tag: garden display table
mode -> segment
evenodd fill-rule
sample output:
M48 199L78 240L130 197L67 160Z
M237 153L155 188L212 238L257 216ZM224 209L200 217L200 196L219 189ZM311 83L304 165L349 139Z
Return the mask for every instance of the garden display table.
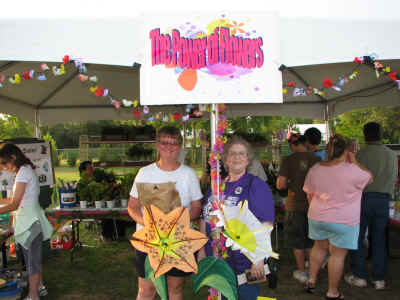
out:
M116 224L116 220L123 220L130 221L132 220L129 215L126 207L110 208L82 208L78 207L64 208L56 207L58 208L50 209L46 210L46 215L56 231L64 225L69 221L71 221L72 227L72 242L73 246L71 250L71 262L73 262L73 253L75 249L82 246L80 239L79 228L81 221L88 220L93 220L112 219L114 222L114 229L117 237L118 235Z

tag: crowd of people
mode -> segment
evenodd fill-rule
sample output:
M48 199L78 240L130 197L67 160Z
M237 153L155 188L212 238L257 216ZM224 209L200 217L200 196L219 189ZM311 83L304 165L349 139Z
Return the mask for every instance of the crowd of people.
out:
M331 137L325 149L321 146L321 132L316 128L310 128L303 135L294 134L288 140L292 153L282 160L276 184L278 190L288 189L285 205L284 238L286 246L292 248L296 261L296 268L293 272L293 277L304 285L305 291L313 293L316 285L319 270L327 261L329 285L325 299L344 299L344 295L337 289L343 274L346 255L351 252L351 274L346 274L345 279L349 284L361 287L366 286L367 279L363 243L367 226L371 235L374 270L372 274L372 281L376 289L385 289L386 258L385 237L384 231L388 220L388 202L397 177L397 160L395 154L380 142L380 126L376 123L369 123L364 126L364 133L366 145L360 152L353 141L348 141L338 134ZM181 164L178 159L182 138L179 131L173 127L165 127L158 132L156 145L160 158L154 163L140 170L133 185L128 209L132 219L136 221L139 227L143 224L142 207L138 198L136 184L142 182L157 183L174 181L182 200L182 205L190 209L191 219L201 218L201 229L207 236L211 236L210 216L212 197L209 190L203 198L197 178L193 170ZM266 182L265 172L261 171L250 144L241 137L234 136L225 144L222 157L225 189L223 199L224 205L235 206L248 199L250 211L264 224L269 225L273 224L275 218L273 193ZM248 270L256 279L263 275L265 260L253 263L239 251L230 251L225 260L239 277ZM154 299L156 291L151 281L145 279L143 266L146 254L137 252L135 265L139 276L137 300ZM184 277L190 275L174 269L167 274L169 299L183 299ZM260 294L260 285L241 282L238 286L239 299L256 299ZM211 238L205 247L198 252L198 259L214 255Z
M306 292L313 293L317 283L319 270L327 261L329 286L325 296L328 300L345 298L337 288L343 275L346 255L350 252L351 273L343 277L350 286L367 287L368 273L366 269L364 240L368 229L372 254L373 269L371 279L376 289L384 289L387 264L385 233L389 215L389 202L397 177L397 159L396 154L381 143L381 129L378 123L369 123L364 126L365 147L361 150L338 134L331 137L325 149L320 148L321 134L317 128L309 128L304 135L294 134L288 140L292 153L282 160L276 184L278 190L288 189L285 205L284 238L286 246L292 249L296 262L296 267L292 276L303 284ZM39 184L32 163L16 145L5 143L0 146L0 167L17 174L12 198L0 200L6 205L0 207L0 214L16 210L15 227L15 240L22 248L29 276L29 294L25 300L36 300L47 293L42 278L42 241L50 238L52 228L38 202ZM143 210L138 191L138 183L158 184L174 182L181 201L180 205L189 209L191 221L200 219L200 230L211 237L210 215L213 200L211 190L203 196L197 174L193 169L180 162L179 158L182 142L180 130L172 126L166 126L157 131L156 146L159 155L157 161L140 169L133 183L127 212L135 222L138 230L144 225ZM249 209L262 224L273 225L275 218L274 197L252 149L251 145L242 137L234 136L224 145L222 160L226 173L224 194L221 200L227 206L237 206L247 199ZM263 278L265 259L253 263L238 250L230 250L225 260L239 278L247 271L255 278ZM138 300L155 299L156 290L151 280L145 279L145 262L147 254L136 250L134 266L138 275ZM170 300L182 300L185 277L191 274L174 268L166 273L168 296ZM239 300L256 300L260 293L260 284L251 284L245 281L238 283ZM199 260L206 256L214 256L211 239L197 254ZM83 162L79 172L94 175L91 162Z

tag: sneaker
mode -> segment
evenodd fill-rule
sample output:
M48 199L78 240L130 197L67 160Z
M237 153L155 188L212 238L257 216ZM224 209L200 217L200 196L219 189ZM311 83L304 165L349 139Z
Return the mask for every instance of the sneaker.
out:
M344 279L348 284L352 286L360 287L362 288L367 286L367 281L365 279L359 278L355 276L352 274L346 274L344 277Z
M43 285L39 287L38 290L38 295L41 297L47 296L48 294L48 292L45 286Z
M31 300L33 299L29 296L28 296L23 299L25 300Z
M383 280L379 280L377 281L373 281L374 286L376 290L384 290L385 288L385 281Z
M294 272L293 270L293 277L301 283L303 284L307 282L308 278L308 274L307 272L303 272L299 270L295 270Z

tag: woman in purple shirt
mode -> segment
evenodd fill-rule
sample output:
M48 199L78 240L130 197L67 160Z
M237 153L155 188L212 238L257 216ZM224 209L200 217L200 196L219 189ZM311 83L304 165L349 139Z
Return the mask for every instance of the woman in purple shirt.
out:
M228 171L228 175L225 179L225 188L223 200L225 205L230 206L235 206L247 200L251 212L257 217L259 221L267 225L272 225L274 221L274 204L272 194L267 184L259 178L246 172L246 168L252 160L254 155L249 143L240 137L233 137L224 147L222 159L225 167ZM256 278L262 277L264 273L264 259L254 265L238 250L233 251L229 249L226 260L237 276L243 274L245 270L250 269L252 276ZM240 285L238 289L239 295L239 299L256 300L260 293L260 289L258 284L250 284L245 283ZM203 208L203 217L202 228L210 238L212 230L210 224L210 217L212 197L209 190ZM199 253L199 260L205 256L213 256L213 250L211 244L211 239Z

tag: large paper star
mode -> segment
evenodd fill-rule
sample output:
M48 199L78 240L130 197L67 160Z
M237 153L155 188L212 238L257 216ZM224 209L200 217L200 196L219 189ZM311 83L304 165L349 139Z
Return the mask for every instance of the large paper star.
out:
M260 222L248 208L248 202L244 201L242 205L234 206L223 206L223 215L225 228L223 233L227 238L226 247L232 246L232 250L240 250L252 263L256 263L263 259L271 256L275 258L279 257L278 253L273 252L271 244L270 234L273 228L272 226L266 226Z
M144 222L144 227L133 234L131 241L132 246L139 250L148 254L149 262L155 273L154 276L157 277L167 272L172 268L176 268L186 272L193 272L197 273L197 264L193 253L200 249L206 243L208 239L204 234L190 228L190 221L189 210L183 207L179 207L167 214L165 214L155 206L151 205L149 209L144 208L143 214Z

